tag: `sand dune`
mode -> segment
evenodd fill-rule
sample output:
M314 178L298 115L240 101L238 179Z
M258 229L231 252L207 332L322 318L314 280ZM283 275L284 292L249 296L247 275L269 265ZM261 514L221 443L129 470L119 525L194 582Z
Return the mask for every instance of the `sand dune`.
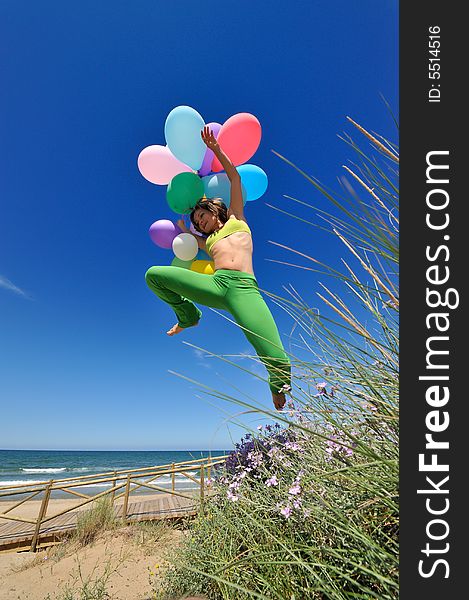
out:
M59 558L63 550L56 547L33 554L28 552L0 554L0 600L45 600L50 593L50 600L61 598L67 586L76 590L81 589L87 580L92 583L104 577L107 570L110 574L106 587L113 600L150 600L152 586L150 580L158 577L166 565L163 555L166 550L177 545L185 533L167 526L161 529L160 538L155 540L145 539L145 535L134 525L105 533L91 545L80 548L69 548L69 554Z

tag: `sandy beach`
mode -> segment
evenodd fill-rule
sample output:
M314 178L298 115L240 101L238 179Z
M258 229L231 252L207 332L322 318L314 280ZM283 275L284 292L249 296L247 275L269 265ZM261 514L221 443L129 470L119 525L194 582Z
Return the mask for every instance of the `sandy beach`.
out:
M176 546L184 535L183 530L174 527L166 521L157 521L130 525L104 532L92 543L82 547L69 543L49 547L35 553L27 552L0 552L0 600L50 600L61 599L67 587L79 590L88 581L89 585L108 576L106 588L114 600L149 600L151 596L151 581L161 573L165 565L164 552ZM33 519L38 516L41 500L30 500L16 509L11 514ZM47 514L52 515L79 504L80 499L52 499ZM150 500L154 494L131 495L130 502ZM14 502L0 502L0 511L6 511ZM84 510L91 508L91 503L79 509ZM124 499L117 499L116 504L122 503Z
M177 546L185 532L167 527L161 527L158 538L145 540L145 535L134 526L130 526L105 533L92 544L81 548L70 548L70 553L60 558L60 549L56 547L33 554L29 552L17 553L13 552L0 554L0 600L50 600L61 599L67 589L74 589L77 598L86 581L90 587L109 575L106 585L106 590L114 600L150 600L153 580L159 576L165 566L164 553L167 549Z

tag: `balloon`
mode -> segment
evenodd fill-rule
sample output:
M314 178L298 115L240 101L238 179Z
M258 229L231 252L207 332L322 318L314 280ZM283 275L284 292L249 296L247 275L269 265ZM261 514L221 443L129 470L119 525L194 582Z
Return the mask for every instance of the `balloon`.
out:
M197 231L191 221L189 229L193 234L198 236L202 236L203 234Z
M207 259L211 260L210 255L202 250L200 248L195 258L195 260L207 260Z
M211 170L211 165L214 157L214 153L210 148L206 147L206 150L202 165L198 171L199 175L202 176L207 175ZM214 122L207 124L213 133L215 138L216 139L220 130L222 126L221 124Z
M197 272L209 275L213 275L215 271L214 270L214 265L213 261L201 260L195 260L191 265L190 269Z
M176 257L171 261L171 266L174 266L187 269L190 269L193 261L192 260L186 261L184 261Z
M181 233L182 231L177 224L175 224L168 220L164 219L153 222L149 229L149 234L152 241L159 247L169 249L172 247L172 243L175 237Z
M188 233L182 233L175 237L172 243L172 248L176 257L184 261L189 261L195 258L197 254L198 250L198 245L196 240L192 234Z
M257 118L253 115L249 113L238 113L229 118L222 126L218 135L217 140L220 146L230 159L235 166L243 164L253 156L259 146L261 138L261 126ZM212 163L212 172L218 172L224 169L218 159L215 157Z
M201 167L206 151L206 146L201 137L201 132L205 124L201 115L195 110L188 106L178 106L171 111L166 119L164 130L167 144L169 148L175 157L195 170Z
M220 173L218 174L214 174L203 177L202 180L205 195L209 198L220 197L228 207L230 204L231 183L226 173ZM243 204L246 204L247 193L242 183Z
M204 186L200 177L193 173L180 173L174 177L168 185L166 197L168 204L173 211L179 214L189 214L197 202L204 195Z
M250 164L242 164L237 169L241 177L242 184L245 188L247 193L247 201L256 200L264 194L267 188L268 181L266 173L258 166Z
M152 145L143 149L140 153L137 160L138 168L143 177L152 183L160 185L165 185L169 183L174 176L180 173L191 171L190 167L178 160L171 152L167 146L156 145Z

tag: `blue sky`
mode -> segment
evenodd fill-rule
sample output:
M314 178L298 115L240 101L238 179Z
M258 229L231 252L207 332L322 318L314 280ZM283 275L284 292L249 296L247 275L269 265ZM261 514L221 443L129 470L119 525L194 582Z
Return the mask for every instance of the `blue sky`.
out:
M326 201L293 169L270 151L274 149L328 186L338 189L337 179L351 152L337 134L354 133L345 116L397 142L396 129L380 95L398 112L398 2L389 0L315 0L273 4L269 2L163 2L155 0L68 3L46 0L42 2L3 0L0 6L0 47L2 82L0 101L0 394L2 409L0 448L63 449L229 449L242 430L227 420L241 408L206 396L196 386L168 372L174 370L234 396L247 393L267 407L272 405L268 385L217 359L205 359L183 340L219 355L253 353L242 332L213 310L203 308L201 325L171 339L164 332L175 323L174 313L148 290L143 277L149 265L170 264L173 254L152 244L147 229L156 219L178 219L165 202L166 187L153 185L140 176L136 163L139 152L150 144L165 144L164 125L168 113L178 105L190 105L209 121L223 122L237 112L250 112L259 119L263 133L260 147L250 162L265 169L270 185L263 197L246 205L246 216L254 235L254 270L261 288L280 294L291 283L314 307L319 284L315 276L268 260L291 260L291 255L269 243L269 239L296 248L334 265L344 251L331 236L307 227L266 206L265 202L314 219L314 213L282 197L286 193L327 209ZM292 321L282 310L267 299L287 348ZM239 364L264 376L265 371L248 359L238 358ZM257 423L254 417L242 417L250 425Z

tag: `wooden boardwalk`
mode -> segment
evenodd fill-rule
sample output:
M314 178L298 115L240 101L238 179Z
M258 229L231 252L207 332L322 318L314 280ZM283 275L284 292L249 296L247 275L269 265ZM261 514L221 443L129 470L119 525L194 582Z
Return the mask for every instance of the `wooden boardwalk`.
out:
M83 510L88 510L94 502L105 497L111 498L115 517L125 524L139 521L180 518L194 515L203 507L204 497L210 495L211 475L218 466L225 462L227 456L223 455L170 464L87 475L71 478L0 486L0 499L5 500L0 502L0 552L24 550L34 551L39 547L61 542L65 535L76 529L79 515ZM54 502L54 496L58 491L78 498L78 504L73 503L64 508ZM95 495L85 494L83 488L108 484L108 489ZM177 489L176 477L190 483L190 488ZM149 490L155 492L147 498L140 493ZM168 480L165 485L161 481L164 476ZM17 509L25 514L18 514Z
M154 496L153 499L128 502L126 522L131 522L185 517L195 515L198 508L198 498L189 499L178 496L162 494L160 498ZM0 552L26 550L30 548L35 530L35 524L19 522L0 522ZM83 512L76 509L47 521L39 528L38 547L45 546L63 539L65 535L76 529L78 512ZM117 518L122 518L123 504L115 506L114 510Z

